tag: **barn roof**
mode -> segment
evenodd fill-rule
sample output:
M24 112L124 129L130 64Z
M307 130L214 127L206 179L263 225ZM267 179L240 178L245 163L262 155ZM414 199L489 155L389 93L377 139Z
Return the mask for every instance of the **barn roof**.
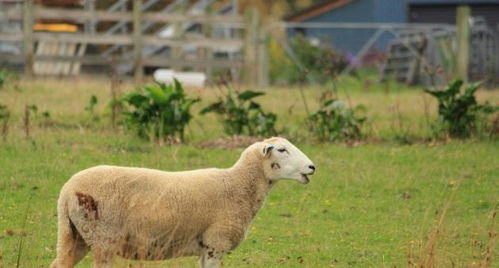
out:
M353 0L330 0L326 1L322 1L312 5L309 7L294 13L288 15L284 17L284 20L292 22L298 22L309 19L330 11L352 2Z
M407 0L408 5L409 4L415 4L434 5L438 5L447 4L452 5L467 4L471 5L480 4L499 4L499 0Z
M290 14L285 16L284 19L285 21L294 22L298 22L306 20L320 15L330 11L341 7L356 0L325 0L314 4L302 10ZM452 5L467 4L471 5L492 4L499 4L499 0L399 0L404 1L409 5ZM382 0L379 0L380 3Z

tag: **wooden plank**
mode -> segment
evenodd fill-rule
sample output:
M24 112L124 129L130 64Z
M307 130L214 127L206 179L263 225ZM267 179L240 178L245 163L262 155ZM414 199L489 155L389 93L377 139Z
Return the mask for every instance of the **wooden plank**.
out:
M177 39L167 39L149 35L143 37L144 44L148 45L165 46L178 46L183 47L187 44L192 45L198 47L214 48L227 47L243 47L243 41L238 39L226 39L204 38L192 38L184 37Z
M257 46L258 32L259 20L258 13L257 9L253 7L246 11L246 26L247 26L245 35L244 54L245 67L244 68L244 80L247 86L255 86L257 82L257 74L256 70L257 58Z
M143 67L142 63L143 51L142 25L142 4L141 0L133 0L133 35L134 57L134 79L136 84L142 83L143 77Z
M44 33L40 32L34 34L34 39L37 41L47 41L62 42L79 43L102 44L117 44L132 45L132 37L129 35L121 35L107 36L102 34L96 35L73 34L69 33Z
M198 14L168 14L166 17L164 13L154 12L148 12L144 14L144 21L148 21L166 23L184 22L207 23L211 24L222 23L232 24L243 23L244 21L243 17L235 15L208 15Z
M179 22L176 22L169 26L172 27L173 32L172 39L178 39L182 37L185 33L184 29L183 28L183 23ZM182 57L184 53L184 47L175 46L170 49L170 57L176 62L178 62ZM176 71L181 71L182 66L174 65L170 68ZM182 5L180 9L177 11L184 12L185 12L186 6ZM147 53L150 55L156 53L154 52L150 53ZM161 30L157 33L159 33L163 30Z
M54 8L36 7L33 14L35 19L52 19L69 20L82 23L88 20L105 21L118 21L133 22L133 14L130 12L117 12L101 11L97 10L93 12L85 10L80 10L60 8ZM212 15L208 16L203 14L170 14L166 15L160 12L145 12L143 15L143 21L163 23L188 22L203 23L219 23L236 24L244 22L244 17L232 14L228 15ZM11 19L22 19L23 17L22 13L18 10L14 9L9 9L6 13L6 18Z
M65 33L51 33L41 32L39 33L34 33L33 38L36 41L49 41L58 42L81 43L95 44L97 45L104 44L133 45L132 35L107 35L103 34L89 35ZM238 39L221 39L198 37L184 37L177 39L167 39L151 35L147 35L143 37L143 45L170 46L184 46L187 44L193 45L198 47L217 48L226 46L231 47L243 47L243 41ZM19 41L23 41L23 35L19 34L0 34L0 40L10 41L14 42Z
M457 37L456 70L458 78L459 78L466 82L468 77L469 57L469 51L470 29L469 25L470 11L470 6L459 6L457 9L457 19L456 17L457 25Z
M63 74L64 62L62 61L57 61L55 62L54 63L54 70L53 74L58 75L59 75ZM69 43L58 43L56 47L56 52L55 50L56 55L65 55L67 47L68 47Z
M242 68L244 64L241 60L211 59L212 60L176 60L166 57L152 57L143 59L143 65L147 66L168 67L174 65L178 65L184 67L198 67L202 68L206 67L237 68ZM64 55L37 55L35 58L36 61L62 61L76 63L95 65L109 65L111 59L103 57L99 55L72 56ZM24 61L24 57L20 55L0 54L0 60L11 63L19 63ZM124 64L133 62L133 58L124 58L123 57L115 59L115 64Z
M81 67L82 63L80 62L80 58L85 54L86 50L87 44L79 44L79 45L78 49L76 53L76 57L72 56L71 59L75 59L76 58L76 61L72 63L71 69L70 72L71 75L78 75L80 72ZM101 58L102 60L102 56L100 56ZM72 61L68 60L69 61L71 62Z
M232 60L217 59L199 60L175 60L170 58L162 57L152 57L150 58L144 59L144 65L147 66L165 67L178 66L182 67L203 68L242 68L244 63L240 60L238 61Z
M102 21L119 21L121 20L132 21L132 13L128 12L117 12L99 11L95 11L95 13L86 10L82 10L59 8L48 8L37 6L34 9L34 18L39 19L48 19L69 20L82 23L88 20L92 19L96 19ZM22 19L22 16L18 10L14 9L8 9L5 16L9 19Z
M39 42L37 45L35 55L35 57L39 55L44 55L46 47L45 46L45 42ZM43 68L43 63L42 63L39 61L35 61L34 64L34 73L38 75Z
M103 34L89 35L80 34L60 33L53 33L39 32L33 34L33 39L40 42L44 41L67 42L80 43L103 44L115 44L132 45L132 39L130 35L119 35L107 36ZM0 40L5 41L15 42L19 42L23 41L23 34L6 34L0 33Z
M23 19L24 23L23 24L23 50L25 59L24 62L24 70L25 74L28 78L32 78L34 75L34 54L33 31L33 0L27 0L24 2L23 15Z
M0 40L1 40L5 42L22 42L23 40L23 34L4 34L0 33Z
M70 44L72 43L68 44L67 43L68 47L65 54L68 56L74 56L76 51L76 48L77 44ZM64 66L62 72L63 75L70 75L71 73L71 66L72 66L71 62L65 61L64 62Z
M260 89L263 89L269 86L269 55L268 50L269 44L269 40L267 31L263 29L260 29L257 47L257 54L258 56L256 69L257 73L257 84Z

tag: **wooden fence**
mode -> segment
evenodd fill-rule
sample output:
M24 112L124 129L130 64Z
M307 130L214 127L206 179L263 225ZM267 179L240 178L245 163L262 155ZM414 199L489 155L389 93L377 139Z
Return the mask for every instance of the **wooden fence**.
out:
M128 45L133 47L133 53L128 56L112 57L113 64L132 63L135 81L142 81L144 66L167 67L189 67L205 69L217 67L230 68L237 68L243 74L244 82L250 85L264 86L267 82L266 34L261 29L261 25L258 13L255 9L249 10L245 16L205 14L200 15L184 14L166 14L158 12L142 12L142 0L133 0L133 8L131 12L117 11L119 12L78 10L62 8L50 8L34 5L32 0L25 0L23 10L17 9L6 10L5 15L7 19L23 20L23 33L7 34L0 33L0 41L23 42L23 55L0 55L0 62L24 62L25 74L30 77L34 76L35 61L60 61L72 63L99 65L109 65L112 58L99 55L35 55L34 50L35 42L55 42L91 45ZM73 33L33 32L34 21L42 19L70 20L80 24L90 20L102 22L124 22L133 24L133 31L129 34L113 34L97 33L93 34ZM155 35L142 33L142 25L145 21L163 24L195 23L200 24L203 29L218 25L240 30L245 33L239 38L216 38L209 35L204 30L200 33L192 33L180 34L170 38L162 38ZM197 59L186 59L178 58L173 55L169 57L161 56L144 56L143 48L149 45L171 47L173 50L188 45L203 51ZM215 59L210 54L210 50L222 47L239 47L243 55L240 59Z

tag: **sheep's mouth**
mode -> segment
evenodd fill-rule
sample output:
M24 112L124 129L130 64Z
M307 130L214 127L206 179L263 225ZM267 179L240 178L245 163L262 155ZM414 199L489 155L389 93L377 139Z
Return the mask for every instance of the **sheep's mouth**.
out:
M302 172L301 176L302 174L302 183L304 184L308 184L310 181L309 176L308 178L308 174L303 174Z

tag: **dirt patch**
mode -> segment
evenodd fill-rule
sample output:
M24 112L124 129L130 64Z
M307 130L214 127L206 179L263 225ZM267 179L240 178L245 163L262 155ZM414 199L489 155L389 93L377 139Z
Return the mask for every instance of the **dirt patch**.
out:
M99 218L98 208L97 203L92 196L88 195L79 192L75 192L78 200L78 205L80 206L89 213L94 213L94 220L98 220ZM87 218L89 214L85 213L85 218Z

